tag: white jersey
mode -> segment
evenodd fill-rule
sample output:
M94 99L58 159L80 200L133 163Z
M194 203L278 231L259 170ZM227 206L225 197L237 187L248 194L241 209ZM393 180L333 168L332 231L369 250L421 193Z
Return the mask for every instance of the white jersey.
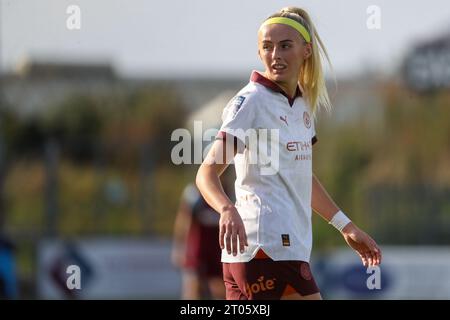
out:
M236 196L235 205L243 220L249 245L244 253L235 256L222 249L222 262L249 262L260 248L274 260L297 260L309 262L312 243L311 208L312 176L312 145L316 141L313 117L298 88L295 98L290 99L278 85L254 71L249 82L230 102L225 108L222 117L223 123L220 130L220 136L233 135L245 144L245 137L240 132L250 129L279 129L279 160L276 174L262 176L260 165L249 161L249 148L245 148L237 153L234 159L236 174L235 188Z

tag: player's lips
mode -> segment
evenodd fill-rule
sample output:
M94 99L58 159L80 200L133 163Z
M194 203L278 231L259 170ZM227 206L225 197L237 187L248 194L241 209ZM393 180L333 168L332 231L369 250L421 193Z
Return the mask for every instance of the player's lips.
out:
M283 64L277 64L279 63L271 65L272 70L276 73L277 73L286 69L287 67L287 66Z

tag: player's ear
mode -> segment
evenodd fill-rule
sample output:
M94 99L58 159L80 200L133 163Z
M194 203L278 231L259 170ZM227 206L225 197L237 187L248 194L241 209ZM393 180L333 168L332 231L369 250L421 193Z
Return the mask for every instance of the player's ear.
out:
M307 43L305 46L304 55L304 60L307 60L312 54L312 48L311 43Z
M259 57L261 60L262 62L262 58L260 52L260 50L259 47L257 53Z

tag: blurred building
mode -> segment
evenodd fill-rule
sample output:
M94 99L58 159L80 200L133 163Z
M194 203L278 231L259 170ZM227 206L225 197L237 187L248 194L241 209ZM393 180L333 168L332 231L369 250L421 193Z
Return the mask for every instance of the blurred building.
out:
M4 75L0 78L4 101L8 107L10 106L21 115L27 116L34 115L60 103L69 95L78 94L104 94L112 90L117 89L119 84L116 74L110 65L106 64L84 64L64 63L47 61L45 62L26 60L19 64L13 73Z
M408 86L415 90L422 92L427 92L438 89L450 89L450 31L443 36L418 44L410 50L404 61L403 70L403 75Z
M0 75L0 81L5 105L9 106L22 115L27 116L42 112L58 104L68 96L76 94L100 96L113 92L125 93L139 88L168 87L175 91L186 107L190 110L195 110L224 90L238 90L247 80L238 78L224 79L181 78L165 79L148 77L144 78L130 78L120 77L109 62L91 62L87 63L61 62L49 60L43 61L26 59L18 65L12 73Z
M237 93L231 90L225 90L199 108L193 111L188 118L186 122L186 126L189 130L193 131L194 121L202 121L203 130L214 128L219 129L221 125L222 121L221 117L224 108L230 100L230 99Z

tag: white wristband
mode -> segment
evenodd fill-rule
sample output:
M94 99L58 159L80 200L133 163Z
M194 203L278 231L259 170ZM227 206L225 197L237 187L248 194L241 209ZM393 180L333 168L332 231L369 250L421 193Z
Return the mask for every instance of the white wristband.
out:
M337 212L329 222L329 224L333 225L335 228L341 232L346 225L352 221L350 220L341 210Z

